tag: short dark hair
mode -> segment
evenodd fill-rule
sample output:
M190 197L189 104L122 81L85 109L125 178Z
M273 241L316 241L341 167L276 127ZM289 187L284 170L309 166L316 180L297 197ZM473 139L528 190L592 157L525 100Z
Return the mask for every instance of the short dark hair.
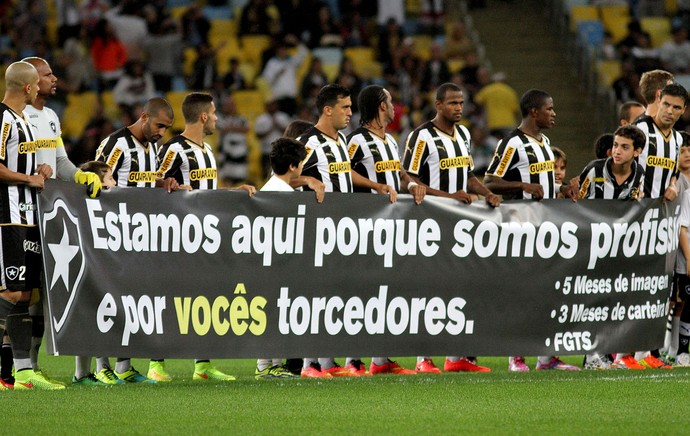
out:
M80 169L86 172L90 172L94 173L99 176L102 183L107 172L112 169L104 162L100 161L90 161L81 165Z
M291 165L296 167L303 161L306 156L306 148L302 143L294 139L285 137L281 137L272 142L271 147L270 158L271 166L275 174L280 175L286 174Z
M681 145L680 143L680 147L690 147L690 133L689 133L685 131L681 131L680 133L683 139Z
M295 139L299 137L308 130L314 126L312 122L299 119L290 122L286 128L283 134L284 137Z
M370 85L361 90L357 100L360 113L360 125L363 126L366 124L370 123L378 117L378 109L381 103L386 101L385 89L381 86L377 85Z
M667 85L662 89L660 97L662 98L667 95L682 98L684 102L684 105L687 105L688 99L688 93L686 89L681 85L677 83L673 83L668 85Z
M618 113L618 120L624 119L628 120L630 116L631 110L634 107L639 107L644 109L644 105L636 101L629 101L620 105Z
M170 118L174 118L174 112L168 101L163 98L159 97L154 97L146 102L143 108L142 112L150 115L151 116L157 116L162 110Z
M612 149L613 145L614 135L610 133L604 133L597 138L594 143L595 154L598 159L602 159L607 157L607 152Z
M345 98L350 96L350 91L346 87L336 84L330 84L321 88L316 98L316 105L320 115L323 113L323 109L327 106L333 106L337 103L338 99Z
M634 149L643 148L645 145L646 137L643 131L639 128L633 125L625 125L618 128L614 133L614 137L619 136L633 140L633 145Z
M672 73L659 69L647 71L642 74L639 83L640 92L647 104L654 103L657 90L663 89L669 81L673 81L674 77Z
M441 102L442 102L446 99L446 94L450 91L462 92L462 88L460 88L457 84L450 82L446 82L441 85L437 88L435 100Z
M542 107L546 99L551 98L551 96L545 91L537 89L530 89L522 95L520 101L520 105L521 113L523 118L527 117L531 109L538 109Z
M185 123L195 123L201 114L209 110L213 102L213 98L209 93L193 92L184 97L182 104L182 111Z
M551 147L551 149L554 155L554 160L559 160L559 159L563 160L566 165L567 165L567 156L565 152L561 149L557 147Z

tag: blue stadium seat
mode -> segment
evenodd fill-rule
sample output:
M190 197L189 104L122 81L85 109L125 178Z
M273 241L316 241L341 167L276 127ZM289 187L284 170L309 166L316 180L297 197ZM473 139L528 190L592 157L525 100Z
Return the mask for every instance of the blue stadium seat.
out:
M584 45L596 49L602 46L604 37L604 27L602 22L598 20L588 20L586 21L582 21L578 23L578 40Z

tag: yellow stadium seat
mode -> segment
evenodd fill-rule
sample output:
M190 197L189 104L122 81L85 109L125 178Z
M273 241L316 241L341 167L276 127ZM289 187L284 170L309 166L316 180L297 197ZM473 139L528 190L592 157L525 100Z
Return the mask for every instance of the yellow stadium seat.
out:
M627 5L602 5L600 8L601 17L605 30L611 34L614 41L617 42L623 39L627 33L627 26L631 18L629 8Z
M340 66L336 64L326 64L322 66L323 70L323 71L327 78L329 82L334 82L338 75L340 68Z
M118 105L115 101L114 96L112 91L105 91L101 93L100 97L103 108L105 114L112 119L117 119L120 115L120 109Z
M604 87L610 87L616 79L617 80L621 75L621 62L618 60L603 60L597 62L597 71L600 85Z
M265 111L264 95L260 91L254 90L239 90L232 93L234 99L236 104L238 113L243 116L252 121L259 115Z
M570 31L574 33L577 31L577 24L582 21L592 21L599 20L599 11L596 6L588 5L576 5L571 7L570 12Z
M169 8L170 15L174 18L179 20L182 16L187 11L188 7L189 6L183 5L181 6L177 6Z
M678 4L677 0L664 0L665 10L666 15L669 16L675 16L678 12Z
M72 93L67 95L67 104L61 122L62 133L65 138L69 138L79 140L83 134L85 128L93 113L91 109L96 107L98 103L98 94L92 92Z
M223 40L217 42L217 44L211 43L216 49L216 66L218 74L222 75L226 74L229 68L229 62L231 58L237 58L240 62L242 58L242 53L237 38L229 36Z
M659 47L672 38L671 31L671 20L667 17L658 16L654 17L644 17L640 18L640 24L643 30L649 33L651 38L651 43L653 47Z
M243 35L240 39L243 58L245 61L250 62L260 68L262 64L262 53L271 46L271 37L264 35Z
M177 132L182 132L185 127L184 119L182 113L182 103L185 97L189 93L186 91L173 91L166 93L165 97L170 104L173 109L174 113L174 117L173 124L170 130Z
M375 56L374 49L370 47L348 47L344 49L344 56L348 58L353 62L353 66L355 71L358 75L362 75L365 71L368 65L374 62Z
M412 36L413 46L413 51L421 60L426 61L430 59L431 55L431 50L430 48L433 42L433 37L426 35L416 35Z
M239 66L239 70L242 74L244 78L246 86L250 88L254 88L254 82L258 74L259 74L258 67L251 63L247 62L240 62Z
M189 76L191 75L194 69L194 64L197 58L197 50L192 47L188 47L183 50L183 71L184 75Z
M212 19L211 22L211 27L209 33L210 37L216 36L225 37L236 37L237 33L237 24L235 20L231 19Z
M450 59L452 60L448 60L448 66L451 73L454 74L458 73L464 66L465 65L465 61L461 59Z

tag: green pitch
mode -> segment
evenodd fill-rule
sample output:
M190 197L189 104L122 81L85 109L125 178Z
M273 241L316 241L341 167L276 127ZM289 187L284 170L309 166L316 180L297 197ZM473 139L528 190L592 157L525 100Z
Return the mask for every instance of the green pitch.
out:
M441 434L445 432L479 434L536 433L581 434L586 433L627 434L670 432L684 434L689 424L687 406L690 395L690 369L627 371L535 372L535 358L526 360L532 369L529 373L515 374L507 372L507 358L480 358L480 363L493 369L493 373L392 376L314 380L255 381L253 377L255 360L213 360L218 368L239 378L233 383L192 382L193 360L168 360L166 367L176 381L154 385L127 385L107 387L68 387L63 391L0 391L3 414L3 434L256 434L421 434ZM40 357L41 365L56 379L69 383L74 369L73 357ZM134 365L145 374L149 361L135 358ZM401 358L398 362L409 369L414 366L414 358ZM581 365L581 357L565 357L568 363ZM437 357L435 362L442 365L443 358Z

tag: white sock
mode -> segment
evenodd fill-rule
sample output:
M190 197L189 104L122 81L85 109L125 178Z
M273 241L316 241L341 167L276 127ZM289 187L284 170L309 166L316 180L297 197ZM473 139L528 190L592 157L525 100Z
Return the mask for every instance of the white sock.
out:
M548 364L552 358L554 356L538 356L538 362L544 364Z
M76 379L80 379L87 376L91 373L91 368L92 356L75 356L75 373L74 375Z
M131 361L128 357L123 359L118 359L116 362L116 366L115 371L120 374L124 373L129 370L132 366Z
M312 364L316 364L318 363L318 359L314 358L304 358L303 361L303 369L305 369L309 368Z
M637 353L636 351L634 357L636 361L642 360L650 353L647 351L638 351Z
M421 363L423 360L430 359L430 357L428 356L418 356L417 359L417 363Z
M273 358L272 361L272 366L279 366L283 365L282 358Z
M679 344L680 319L680 316L674 316L672 319L672 336L670 344L667 351L668 355L674 357L677 355Z
M380 366L385 364L388 362L388 358L384 357L373 357L372 359L372 363L378 366Z
M324 370L332 368L336 366L337 364L335 361L335 359L331 357L332 358L318 358L318 362L321 366L321 369Z
M456 362L464 358L465 357L459 356L447 356L446 359L451 362Z
M108 368L109 369L111 368L108 357L97 357L96 362L97 362L96 371L97 373L104 369Z
M346 365L353 362L353 361L360 360L361 362L361 357L347 357L345 362Z
M259 371L263 371L268 368L272 366L272 359L258 359L257 362L257 368Z

